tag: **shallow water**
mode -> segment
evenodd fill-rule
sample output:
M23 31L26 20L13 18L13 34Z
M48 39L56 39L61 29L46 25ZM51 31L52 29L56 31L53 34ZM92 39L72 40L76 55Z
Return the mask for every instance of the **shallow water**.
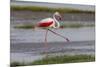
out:
M11 29L11 43L28 43L26 42L31 43L37 43L44 42L45 30L41 29L35 29L37 30L29 29L13 29L15 28ZM56 33L57 32L62 35L68 38L69 38L70 41L86 41L95 40L95 31L94 27L86 27L88 28L84 27L82 28L72 28L58 29L55 30L53 29ZM50 32L48 34L48 42L64 42L66 41L62 38L58 36L57 36L54 34Z
M30 62L41 59L44 57L45 57L44 51L45 53L45 51L49 53L48 54L52 56L53 55L72 55L85 54L94 55L95 53L95 31L94 27L85 27L83 28L68 28L55 30L53 29L55 31L69 38L70 42L67 42L62 38L53 34L50 31L48 34L48 47L47 49L44 45L44 42L45 30L41 29L35 29L37 30L29 29L17 29L11 28L11 62L17 61L18 62L26 62L24 63Z
M49 56L64 55L78 55L82 54L85 55L83 54L88 55L94 55L95 53L95 42L93 41L81 41L77 42L68 42L70 43L65 42L55 43L57 42L53 43L48 43L48 47L47 49L44 45L44 43L23 43L11 44L11 59L10 57L11 61L12 62L16 62L14 61L18 62L22 62L27 63L28 62L32 62L36 60L43 59L41 58L45 57L46 54L44 52L46 51L47 52Z

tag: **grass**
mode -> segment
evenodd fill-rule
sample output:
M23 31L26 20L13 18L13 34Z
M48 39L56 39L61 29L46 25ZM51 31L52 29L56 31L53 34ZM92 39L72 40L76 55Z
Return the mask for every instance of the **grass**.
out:
M64 28L74 28L87 27L94 27L96 25L92 24L85 25L78 23L72 23L70 24L61 24L61 27ZM34 30L35 26L34 24L32 25L33 24L29 25L20 25L14 26L14 28L23 29L32 29L33 28Z
M16 62L12 62L10 66L11 67L23 66L25 66L25 64L24 63Z
M33 28L34 30L34 25L16 25L18 26L14 26L14 28L25 29L32 29Z
M77 55L71 56L65 55L63 56L58 56L50 57L46 57L41 60L38 60L31 63L27 64L26 65L39 65L50 64L54 64L67 63L71 63L84 62L91 62L95 61L95 57L90 55ZM26 64L17 63L19 62L13 62L15 63L11 63L11 67L22 66L22 65L25 66L25 65Z
M86 25L79 23L73 23L69 24L63 24L61 25L65 28L74 28L87 27L94 27L96 25L92 24L88 24Z
M83 62L88 62L96 60L95 59L93 56L83 55L69 56L63 55L65 56L58 56L52 57L44 58L41 60L36 61L31 64L34 65L38 65L41 64L39 65L46 64L53 64L66 63L70 63Z
M34 11L38 12L37 11L41 12L39 11L44 12L56 12L57 11L61 13L95 13L95 11L84 11L76 9L68 8L50 8L46 7L32 6L11 6L11 10L16 11L20 11L25 10Z

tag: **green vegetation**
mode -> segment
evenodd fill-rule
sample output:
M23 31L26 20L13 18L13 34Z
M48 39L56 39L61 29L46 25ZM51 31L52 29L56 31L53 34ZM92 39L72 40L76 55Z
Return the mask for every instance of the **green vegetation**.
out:
M85 25L78 23L72 23L68 24L62 24L61 27L64 28L74 28L87 27L94 27L96 25L92 24L89 24ZM34 24L32 25L33 24L29 25L20 25L14 26L14 28L25 29L32 29L33 28L34 30L35 26Z
M20 64L22 63L16 63L18 62L11 63L11 67L20 66L25 65L23 66L28 65L39 65L50 64L54 64L67 63L71 63L84 62L91 62L95 61L95 56L87 55L77 55L71 56L67 55L69 56L65 55L63 56L58 56L50 57L46 57L41 60L38 60L28 64L22 64L24 63Z
M11 10L16 11L20 11L24 10L35 11L48 12L56 12L57 11L61 13L96 13L93 11L84 11L76 9L66 8L50 8L46 7L32 6L11 6Z
M41 60L36 61L31 64L33 65L46 64L53 64L66 63L70 63L83 62L87 62L94 61L96 59L92 56L86 55L81 55L69 56L63 55L65 56L58 56L52 57L44 58Z
M14 28L25 29L32 29L33 28L34 30L34 25L16 25L18 26L14 26Z
M25 66L25 64L23 63L18 62L14 62L12 63L11 63L10 67L14 67L21 66Z
M96 25L92 24L88 24L86 25L79 23L72 23L68 24L63 24L61 25L65 28L74 28L87 27L94 27Z

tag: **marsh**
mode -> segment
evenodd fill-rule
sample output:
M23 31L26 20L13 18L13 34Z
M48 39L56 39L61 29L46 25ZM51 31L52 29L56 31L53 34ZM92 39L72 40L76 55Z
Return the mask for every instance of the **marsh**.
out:
M72 13L72 12L65 13L61 12L61 14L63 17L63 19L61 23L65 24L64 25L74 24L76 24L71 26L65 26L65 28L55 30L54 28L53 30L69 38L71 40L67 44L65 40L61 38L56 36L49 32L48 35L48 47L47 51L50 56L68 55L81 55L79 54L86 55L95 55L95 12L82 12L78 13L76 12ZM11 10L11 16L10 33L10 34L11 54L11 58L10 56L11 62L26 62L24 63L32 62L36 60L39 60L45 57L44 50L46 50L44 46L44 38L45 30L41 29L37 29L31 28L27 29L22 27L20 28L15 28L15 26L26 25L34 25L40 20L47 17L52 17L53 12L38 11L24 10ZM75 25L80 24L82 24L79 27L75 26Z

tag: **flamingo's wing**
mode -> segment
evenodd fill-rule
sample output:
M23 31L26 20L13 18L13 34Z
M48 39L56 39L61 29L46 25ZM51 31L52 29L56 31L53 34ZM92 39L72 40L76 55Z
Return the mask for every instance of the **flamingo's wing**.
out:
M47 18L42 20L38 23L39 28L40 27L48 27L53 24L53 21L55 21L51 18Z
M51 18L46 18L44 19L43 19L39 22L42 23L51 21L55 21Z

